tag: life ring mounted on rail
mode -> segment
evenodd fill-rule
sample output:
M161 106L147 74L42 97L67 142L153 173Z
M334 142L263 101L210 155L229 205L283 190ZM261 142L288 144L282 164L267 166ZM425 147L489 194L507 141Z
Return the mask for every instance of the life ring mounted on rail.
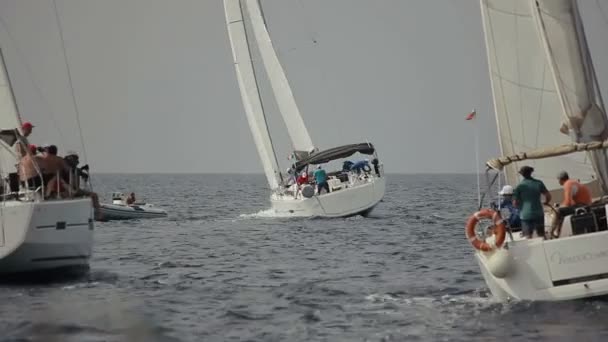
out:
M504 244L506 237L506 226L499 212L494 210L485 208L471 215L467 221L465 233L467 238L474 248L486 252L493 250L495 248L499 248ZM478 222L482 219L491 219L493 223L493 232L495 236L494 244L490 244L478 238L475 232Z

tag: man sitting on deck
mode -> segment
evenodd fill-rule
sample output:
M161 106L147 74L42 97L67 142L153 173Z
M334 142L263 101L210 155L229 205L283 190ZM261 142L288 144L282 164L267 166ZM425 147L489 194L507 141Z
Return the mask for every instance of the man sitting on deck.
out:
M559 207L577 206L580 205L588 205L592 203L592 199L591 192L588 187L572 179L569 179L569 174L565 171L561 171L558 175L558 180L560 185L563 186L564 192L563 200Z
M53 193L65 195L68 188L68 184L64 180L62 176L65 173L69 172L69 167L63 158L57 156L58 148L54 145L45 145L43 158L44 164L43 178L45 182L46 190L46 196L48 197Z

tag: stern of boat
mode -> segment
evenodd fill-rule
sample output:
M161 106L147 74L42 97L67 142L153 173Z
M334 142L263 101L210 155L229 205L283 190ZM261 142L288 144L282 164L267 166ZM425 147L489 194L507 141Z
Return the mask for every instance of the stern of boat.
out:
M526 239L518 239L508 243L508 256L509 270L505 276L497 276L493 270L493 252L487 252L476 251L476 258L480 266L484 277L492 293L500 300L513 299L551 301L567 300L608 295L608 231L581 235L549 240L544 240L540 238Z
M0 245L0 273L15 273L67 267L86 267L92 254L93 234L93 210L90 198L64 200L50 200L38 202L5 201L1 212Z
M290 196L274 196L271 198L272 208L280 215L299 217L309 217L313 216L322 217L344 217L358 215L368 215L382 199L385 193L386 183L386 177L369 177L368 181L359 183L349 188L337 190L308 198L303 198L295 199Z

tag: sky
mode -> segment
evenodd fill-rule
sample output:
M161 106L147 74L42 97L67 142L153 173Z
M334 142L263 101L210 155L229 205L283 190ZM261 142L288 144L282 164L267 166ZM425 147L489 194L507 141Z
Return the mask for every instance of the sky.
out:
M53 0L1 0L0 5L0 45L4 53L22 117L36 125L31 141L38 144L55 143L63 151L71 149L83 152L62 47L62 32L89 165L96 172L133 173L262 173L262 169L245 116L234 70L221 0L55 0L61 31L58 26ZM487 159L499 153L479 5L476 0L262 0L263 6L272 39L314 143L321 149L349 143L369 141L375 145L388 173L471 173ZM608 94L608 4L597 5L604 0L580 0L580 6L604 99ZM279 161L286 166L289 152L287 136L268 91L263 93ZM463 120L474 107L478 111L476 122ZM479 164L476 160L474 138L479 134Z

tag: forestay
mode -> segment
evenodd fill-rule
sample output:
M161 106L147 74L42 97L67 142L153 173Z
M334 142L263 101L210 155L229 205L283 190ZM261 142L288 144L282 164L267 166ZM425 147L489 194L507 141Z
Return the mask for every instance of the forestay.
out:
M486 41L491 83L495 108L500 147L503 155L514 155L521 152L571 143L570 137L560 132L560 127L565 115L550 66L538 31L534 11L536 6L534 0L481 0L481 6L484 30ZM594 170L585 153L575 153L551 158L525 161L535 168L535 177L542 179L551 191L560 187L555 177L560 170L567 170L572 178L579 179L583 182L591 182L595 177ZM514 185L518 182L517 170L524 164L515 162L505 166L507 182Z
M262 12L259 0L245 0L247 5L246 7L251 21L252 30L254 34L266 72L268 76L272 90L280 112L284 121L293 146L294 151L298 151L311 152L314 147L307 129L301 116L286 76L274 49L266 25Z
M227 25L234 61L237 78L242 99L246 114L264 171L271 189L275 189L279 187L280 181L280 173L278 163L275 156L265 117L249 49L241 4L241 0L224 0L225 13Z

